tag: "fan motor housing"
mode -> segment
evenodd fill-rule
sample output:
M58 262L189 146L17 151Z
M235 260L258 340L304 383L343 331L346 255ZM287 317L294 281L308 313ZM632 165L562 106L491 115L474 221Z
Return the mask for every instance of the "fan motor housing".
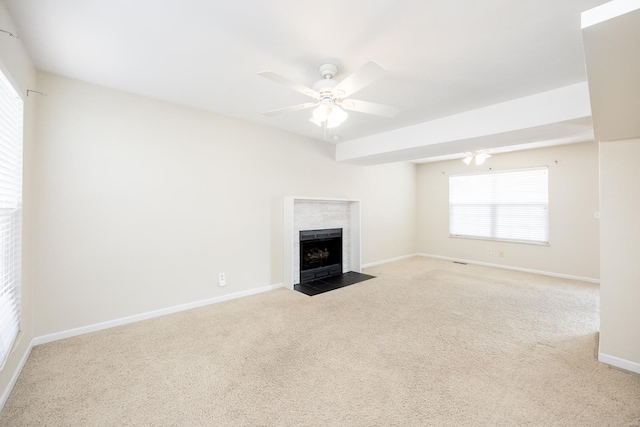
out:
M333 88L338 85L337 81L333 80L333 78L336 74L338 69L336 65L332 64L322 64L318 69L320 73L323 78L314 83L313 88L316 92L320 93L322 99L333 98L334 96Z
M314 83L313 88L314 90L322 95L324 91L325 92L330 92L332 93L334 87L338 85L338 82L332 79L322 79Z

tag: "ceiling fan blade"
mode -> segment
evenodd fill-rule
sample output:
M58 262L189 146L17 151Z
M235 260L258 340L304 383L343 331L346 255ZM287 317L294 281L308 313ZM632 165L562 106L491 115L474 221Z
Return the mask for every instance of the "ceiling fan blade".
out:
M268 116L274 116L283 113L301 110L311 108L317 105L319 103L303 103L305 104L301 104L283 108L264 112L261 114Z
M352 99L348 99L340 102L340 106L346 110L356 111L358 112L387 117L392 118L398 113L400 109L396 107L387 105Z
M310 88L298 83L291 80L272 71L267 70L258 73L258 75L270 80L284 85L296 91L313 98L318 98L320 97L319 93Z
M374 61L370 61L343 80L335 87L334 92L337 93L342 92L342 97L347 97L372 83L387 73L388 71L380 65Z

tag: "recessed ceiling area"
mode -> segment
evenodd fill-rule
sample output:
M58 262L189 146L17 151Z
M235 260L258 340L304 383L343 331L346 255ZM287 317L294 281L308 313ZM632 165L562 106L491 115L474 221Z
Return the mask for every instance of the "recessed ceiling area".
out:
M262 112L308 102L308 98L258 76L259 71L270 70L310 87L318 78L318 67L328 62L339 67L335 78L338 82L372 59L388 69L389 73L357 93L357 99L399 107L400 112L392 119L350 111L348 119L328 135L327 142L336 143L337 161L347 146L441 119L585 82L586 76L580 26L580 13L607 2L603 0L541 0L536 2L447 0L416 2L395 2L383 0L339 2L335 0L290 2L285 0L232 2L148 0L131 1L69 0L60 3L43 0L4 0L17 25L16 30L39 70L157 99L253 122L312 138L325 139L324 130L310 122L310 109L267 118ZM575 142L578 133L585 140L592 139L591 126L582 116L578 131L574 122L548 129L531 126L514 136L513 145ZM444 141L438 150L388 146L387 153L363 154L362 165L459 155L462 145ZM489 134L466 138L465 151L488 149Z

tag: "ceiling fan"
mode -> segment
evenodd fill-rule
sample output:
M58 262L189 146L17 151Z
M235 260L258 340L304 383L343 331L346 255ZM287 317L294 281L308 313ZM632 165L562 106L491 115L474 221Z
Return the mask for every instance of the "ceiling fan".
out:
M386 74L387 70L374 61L370 61L352 74L339 82L333 79L338 70L337 66L332 64L323 64L318 68L322 78L313 84L312 88L300 84L269 70L258 73L262 77L284 85L296 91L313 98L313 102L306 103L261 113L268 116L316 107L310 121L319 126L331 129L339 125L345 121L348 115L344 110L352 111L392 118L398 113L399 109L391 106L364 101L348 98L353 94L367 86Z

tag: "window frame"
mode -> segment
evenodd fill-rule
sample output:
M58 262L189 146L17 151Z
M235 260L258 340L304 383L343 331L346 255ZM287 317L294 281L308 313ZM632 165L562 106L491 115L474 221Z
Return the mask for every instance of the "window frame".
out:
M550 228L551 230L550 219L549 192L549 168L547 165L539 166L520 168L497 170L457 174L450 174L447 182L448 186L448 220L449 224L448 237L454 238L490 241L497 242L516 243L543 246L551 246ZM547 189L546 216L546 223L547 227L546 232L547 241L541 241L521 239L515 239L474 235L452 234L451 229L451 178L467 176L492 175L519 172L532 171L534 170L542 170L546 171L547 182L546 185Z
M13 252L12 256L15 257L13 290L15 307L16 311L15 315L17 322L17 328L4 354L4 350L0 350L0 372L4 369L9 358L13 350L22 330L22 272L23 254L22 250L23 244L23 220L24 212L23 208L24 190L24 133L25 111L25 97L19 86L2 62L0 60L0 79L6 82L8 91L10 95L14 95L20 101L18 115L20 121L13 124L18 132L16 143L17 152L15 161L13 165L17 168L15 174L17 186L17 196L15 210L14 214L15 218L12 224L11 231L15 237L13 239Z

